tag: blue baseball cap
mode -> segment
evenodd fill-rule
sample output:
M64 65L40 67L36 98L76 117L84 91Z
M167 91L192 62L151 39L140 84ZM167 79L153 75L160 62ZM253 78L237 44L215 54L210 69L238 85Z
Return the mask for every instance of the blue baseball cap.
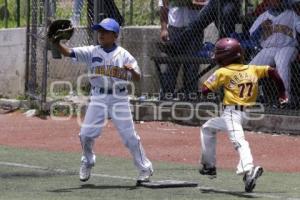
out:
M120 27L117 21L111 18L106 18L104 19L98 24L93 25L92 28L94 30L104 29L105 30L114 32L118 34L120 29Z

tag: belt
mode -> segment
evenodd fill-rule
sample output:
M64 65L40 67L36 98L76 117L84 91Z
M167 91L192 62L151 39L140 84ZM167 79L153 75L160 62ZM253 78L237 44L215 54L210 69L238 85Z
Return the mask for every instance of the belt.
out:
M114 90L113 89L109 89L97 87L94 87L92 88L94 92L96 92L100 94L113 94L114 92ZM119 88L115 89L115 91L121 93L121 92L125 92L126 90L126 89L124 86L123 88Z
M247 106L241 105L223 105L223 109L228 108L233 110L244 111L245 110Z

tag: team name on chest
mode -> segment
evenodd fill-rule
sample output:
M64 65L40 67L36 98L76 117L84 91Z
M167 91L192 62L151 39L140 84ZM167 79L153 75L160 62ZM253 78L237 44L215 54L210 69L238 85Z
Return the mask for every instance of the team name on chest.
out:
M118 67L119 66L97 66L93 68L93 74L99 75L108 76L125 80L129 79L128 78L128 74L126 69Z

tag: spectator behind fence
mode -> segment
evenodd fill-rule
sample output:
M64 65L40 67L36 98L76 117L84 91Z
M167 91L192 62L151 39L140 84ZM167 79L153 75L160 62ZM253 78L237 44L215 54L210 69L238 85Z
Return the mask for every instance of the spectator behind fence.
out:
M289 97L290 101L293 101L293 97L291 97L290 79L291 79L290 68L291 64L296 58L298 54L297 48L298 44L296 37L300 30L300 17L291 9L291 5L286 4L285 0L270 0L270 8L259 16L253 24L250 30L250 35L258 40L262 48L256 56L251 60L250 64L259 65L270 65L276 67L283 81Z
M103 9L103 16L100 17L103 17L99 20L103 20L101 19L108 17L115 19L121 26L124 22L124 20L115 4L114 0L103 0L103 5L101 6ZM76 27L80 25L80 21L82 9L83 8L84 0L73 0L73 11L71 19L72 24ZM87 18L89 27L91 27L93 25L94 21L94 0L87 0Z
M208 2L199 13L196 19L191 22L188 27L177 36L174 42L170 42L165 45L168 52L169 51L173 51L179 54L185 54L187 46L192 52L198 50L190 48L190 43L192 42L201 35L204 29L210 24L214 22L217 27L219 31L219 36L221 37L230 36L231 33L235 32L235 24L239 23L241 4L241 0L209 0ZM192 1L196 4L198 2L203 2L198 0Z
M203 5L193 5L191 0L181 1L181 2L173 0L159 0L160 14L161 25L160 38L162 42L173 41L187 26L192 20L196 18ZM186 64L171 64L167 65L166 71L162 74L161 81L162 85L161 98L164 99L171 99L176 96L175 91L177 76L181 66L183 66L183 87L182 91L178 91L178 97L182 95L179 93L184 93L184 97L196 97L191 93L196 93L198 89L198 81L197 77L198 69L198 65L190 63ZM190 45L195 45L199 47L202 42L203 35L202 33L195 39L195 43Z

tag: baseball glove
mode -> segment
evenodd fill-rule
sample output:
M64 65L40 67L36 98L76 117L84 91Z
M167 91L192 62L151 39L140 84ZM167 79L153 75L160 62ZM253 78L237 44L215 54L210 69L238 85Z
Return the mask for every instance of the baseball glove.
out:
M50 41L54 42L55 43L60 41L61 40L69 40L72 36L74 32L74 29L70 20L60 19L56 20L53 20L55 21L51 22L48 28L47 35Z

